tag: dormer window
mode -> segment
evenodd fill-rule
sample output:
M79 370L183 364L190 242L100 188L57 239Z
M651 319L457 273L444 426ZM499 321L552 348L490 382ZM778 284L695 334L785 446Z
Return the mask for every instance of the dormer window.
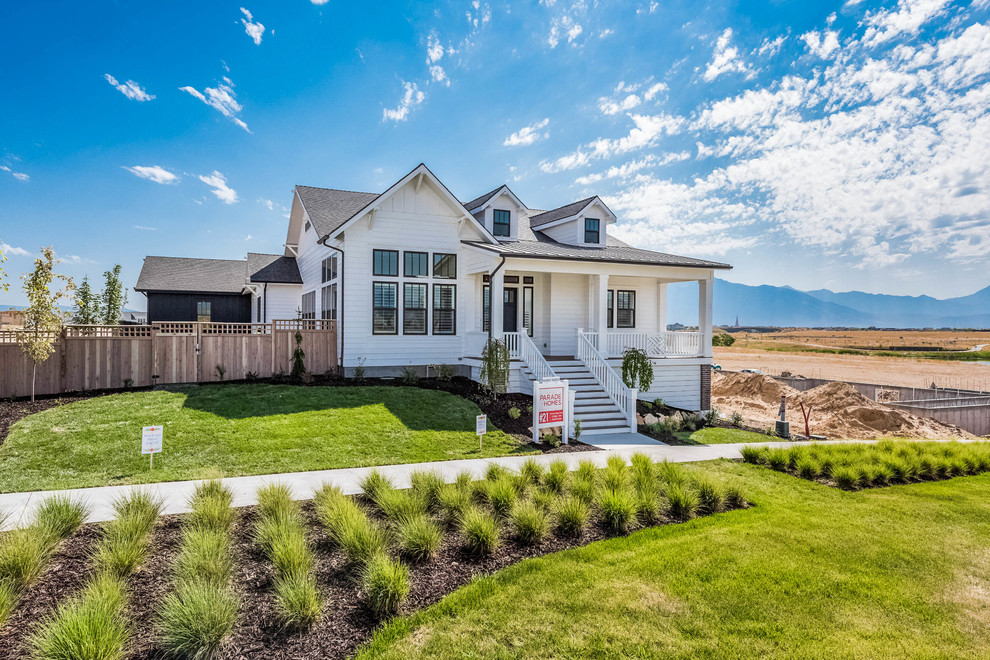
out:
M591 244L600 244L600 220L593 218L586 218L585 223L584 242Z
M506 237L510 237L510 211L506 210L499 210L497 209L493 211L493 235L497 237L499 236Z

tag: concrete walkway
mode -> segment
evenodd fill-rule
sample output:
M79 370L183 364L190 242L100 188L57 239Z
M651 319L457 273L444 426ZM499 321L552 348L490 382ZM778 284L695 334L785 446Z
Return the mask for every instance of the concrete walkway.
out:
M256 504L256 490L270 483L283 483L290 486L296 499L310 499L325 482L337 486L347 494L361 493L360 481L375 468L390 478L397 487L409 487L412 472L436 470L450 483L459 473L467 471L479 479L492 463L517 471L522 463L531 458L544 465L556 460L563 460L572 470L585 459L603 467L610 455L618 455L627 460L635 453L647 454L656 461L690 462L740 458L744 446L790 447L809 443L781 441L777 442L687 446L669 446L639 434L603 434L586 438L605 450L558 454L458 460L359 468L353 468L226 478L221 481L233 492L233 505L238 507ZM164 501L163 514L177 514L189 512L188 501L201 480L148 484L0 494L0 514L10 514L5 527L10 528L28 525L33 519L35 510L47 496L61 494L85 503L91 508L87 522L100 522L114 518L113 503L135 489L148 491Z

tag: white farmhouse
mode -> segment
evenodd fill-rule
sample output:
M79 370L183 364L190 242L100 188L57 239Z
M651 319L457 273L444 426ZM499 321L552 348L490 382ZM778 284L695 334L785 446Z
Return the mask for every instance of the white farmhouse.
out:
M599 197L591 197L550 210L530 209L505 185L468 202L462 202L422 163L381 194L301 186L295 187L284 255L250 255L241 294L250 297L251 321L266 322L279 318L329 319L337 321L340 362L348 376L360 365L368 376L396 376L409 367L422 374L431 365L451 365L461 374L478 380L482 348L489 337L505 339L512 357L511 391L531 393L533 379L567 378L576 392L575 416L587 434L635 429L634 397L651 401L660 397L671 406L702 411L710 407L713 271L730 267L726 264L633 248L607 234L616 217ZM666 288L677 281L698 284L699 332L667 332ZM622 383L619 373L622 352L629 346L645 350L653 361L655 376L650 392L633 392ZM291 258L296 262L299 276L281 276ZM278 265L278 277L263 277L266 264Z

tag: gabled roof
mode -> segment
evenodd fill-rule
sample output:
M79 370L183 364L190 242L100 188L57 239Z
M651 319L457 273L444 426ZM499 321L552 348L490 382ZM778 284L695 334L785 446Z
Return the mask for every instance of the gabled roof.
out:
M380 194L296 185L295 189L303 206L320 238L324 238L335 231L371 202L378 198Z
M277 283L302 284L303 281L300 274L297 262L295 257L279 255L256 253L247 253L247 277L252 282L265 283Z
M502 184L501 186L469 202L462 204L469 212L474 213L480 208L486 206L490 200L503 191L511 197L512 199L520 208L525 209L525 205L506 184Z
M141 292L225 293L241 294L246 281L245 260L229 260L152 256L144 258L144 263L134 290Z
M530 219L531 226L535 229L565 219L570 218L577 215L594 202L600 203L607 212L614 217L614 215L611 211L598 196L593 196L560 207L531 216Z

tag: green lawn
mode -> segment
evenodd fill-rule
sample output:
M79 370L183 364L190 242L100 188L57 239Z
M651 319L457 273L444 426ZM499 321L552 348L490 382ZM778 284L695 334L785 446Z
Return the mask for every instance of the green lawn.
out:
M475 432L475 416L481 412L473 403L448 393L409 387L306 387L260 384L195 386L168 391L150 391L116 394L77 402L32 415L15 424L0 451L0 492L81 487L272 473L531 453L511 437L493 428L486 436L482 452ZM154 458L154 471L149 470L148 457L141 455L141 427L164 425L164 452Z
M525 562L475 582L428 609L386 625L363 651L362 658L520 658L654 657L675 658L985 658L990 656L990 489L990 475L849 493L750 465L723 461L695 468L744 487L755 508L698 519L687 524L667 526Z
M737 429L730 429L718 427L707 427L693 432L685 431L674 433L680 443L693 445L704 444L760 443L777 440L763 434Z

